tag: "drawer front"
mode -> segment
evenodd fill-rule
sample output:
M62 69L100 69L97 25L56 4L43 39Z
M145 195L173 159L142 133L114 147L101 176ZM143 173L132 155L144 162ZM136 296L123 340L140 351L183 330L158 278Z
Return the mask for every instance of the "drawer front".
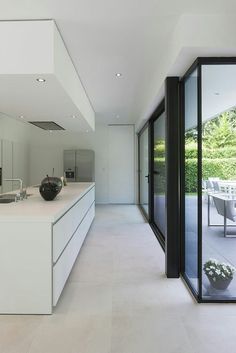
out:
M87 214L78 228L76 232L68 244L58 261L53 268L53 306L56 305L68 277L82 245L87 233L94 218L95 214L95 207L94 202Z
M92 188L89 192L72 207L53 227L53 263L55 263L72 236L78 226L81 222L83 218L95 199L95 188Z

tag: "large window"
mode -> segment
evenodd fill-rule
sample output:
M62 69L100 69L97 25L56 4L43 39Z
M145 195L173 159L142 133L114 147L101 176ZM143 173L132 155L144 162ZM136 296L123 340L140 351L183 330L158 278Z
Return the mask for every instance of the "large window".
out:
M236 299L236 279L231 270L236 267L236 149L236 65L230 65L202 65L202 172L203 184L202 207L202 258L203 262L202 287L202 292L203 298L207 300L218 299L223 300L232 299Z
M197 209L198 205L198 166L197 162L198 144L198 131L197 88L197 82L198 78L197 69L186 79L184 86L185 104L184 110L185 114L184 124L185 128L184 139L185 144L184 149L184 161L185 171L184 186L185 216L185 222L184 226L185 234L185 247L184 251L185 257L185 267L184 272L193 289L198 293L198 213Z
M236 301L236 168L236 59L212 59L202 58L197 61L195 66L184 78L183 84L184 88L184 175L182 184L184 217L183 216L184 246L183 273L185 278L199 301Z

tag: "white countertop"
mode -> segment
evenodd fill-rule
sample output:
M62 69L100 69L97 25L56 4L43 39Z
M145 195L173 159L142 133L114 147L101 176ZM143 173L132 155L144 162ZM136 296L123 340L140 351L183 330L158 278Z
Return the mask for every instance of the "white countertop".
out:
M86 182L82 183L68 183L68 185L62 188L61 192L59 193L53 201L45 201L40 195L38 187L27 187L27 194L33 194L26 199L22 201L14 202L6 204L0 204L0 222L19 222L47 222L54 223L86 193L90 189L96 185L92 182Z

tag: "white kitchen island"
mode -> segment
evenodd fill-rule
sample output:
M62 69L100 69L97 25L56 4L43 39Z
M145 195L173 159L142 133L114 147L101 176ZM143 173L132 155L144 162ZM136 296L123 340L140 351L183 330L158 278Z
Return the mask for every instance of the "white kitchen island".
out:
M69 183L53 201L44 201L39 193L38 188L28 188L27 193L32 194L27 200L6 204L0 204L0 314L51 314L58 300L78 254L95 215L95 183Z

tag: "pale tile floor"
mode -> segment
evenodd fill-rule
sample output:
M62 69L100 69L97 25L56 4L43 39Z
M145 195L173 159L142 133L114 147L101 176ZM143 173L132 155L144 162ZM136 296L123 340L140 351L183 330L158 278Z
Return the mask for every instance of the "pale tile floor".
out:
M151 230L135 206L98 206L96 210L96 219L92 226L56 309L52 316L0 316L0 353L206 353L217 352L232 353L236 352L236 304L196 304L185 287L181 279L167 280L164 274L164 255Z

